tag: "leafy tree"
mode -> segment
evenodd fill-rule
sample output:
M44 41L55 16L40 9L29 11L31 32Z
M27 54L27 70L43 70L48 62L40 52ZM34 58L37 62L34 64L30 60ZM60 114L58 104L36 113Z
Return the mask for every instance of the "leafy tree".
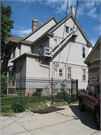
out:
M11 14L12 14L11 10L11 6L8 5L7 7L3 6L2 2L1 5L1 47L4 47L5 44L3 43L5 42L7 37L10 36L11 30L12 28L13 30L13 25L14 21L12 20L11 19Z

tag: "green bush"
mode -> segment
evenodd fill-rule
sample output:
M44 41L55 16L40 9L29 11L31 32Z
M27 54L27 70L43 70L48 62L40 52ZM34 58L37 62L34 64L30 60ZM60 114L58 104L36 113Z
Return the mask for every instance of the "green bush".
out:
M14 111L16 113L25 111L26 106L25 108L26 105L26 101L15 100L12 104L11 107Z
M1 93L1 97L5 97L6 95L3 93Z
M1 112L8 112L13 111L11 107L11 105L4 105L2 106L1 107Z
M37 91L35 92L33 92L32 96L41 97L41 93Z

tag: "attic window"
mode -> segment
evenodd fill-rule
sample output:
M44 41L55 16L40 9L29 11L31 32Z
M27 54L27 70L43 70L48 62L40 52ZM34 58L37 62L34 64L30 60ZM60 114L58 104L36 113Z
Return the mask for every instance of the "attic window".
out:
M57 39L54 39L54 47L56 47L57 43Z
M82 49L82 57L85 58L85 46L83 46Z
M66 26L66 32L69 33L69 28L70 27Z

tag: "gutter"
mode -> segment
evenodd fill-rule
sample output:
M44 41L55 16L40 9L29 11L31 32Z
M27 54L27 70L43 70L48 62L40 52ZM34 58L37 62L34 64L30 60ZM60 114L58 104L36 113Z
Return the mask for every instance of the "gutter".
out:
M39 63L39 64L41 67L50 68L49 66L42 64Z

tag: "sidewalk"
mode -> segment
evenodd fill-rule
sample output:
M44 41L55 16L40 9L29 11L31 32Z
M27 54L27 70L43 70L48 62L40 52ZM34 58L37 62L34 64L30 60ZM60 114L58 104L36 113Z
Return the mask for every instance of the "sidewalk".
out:
M70 106L66 105L68 106L63 106L60 108L65 108L65 110L44 114L40 114L29 112L25 112L17 114L16 115L15 113L16 117L5 117L1 116L0 119L0 135L68 135L74 135L72 134L79 135L92 135L92 134L96 135L100 135L101 133L96 127L96 125L94 121L92 113L88 110L85 112L79 112L78 105L72 105ZM89 114L88 115L88 116L85 115Z

